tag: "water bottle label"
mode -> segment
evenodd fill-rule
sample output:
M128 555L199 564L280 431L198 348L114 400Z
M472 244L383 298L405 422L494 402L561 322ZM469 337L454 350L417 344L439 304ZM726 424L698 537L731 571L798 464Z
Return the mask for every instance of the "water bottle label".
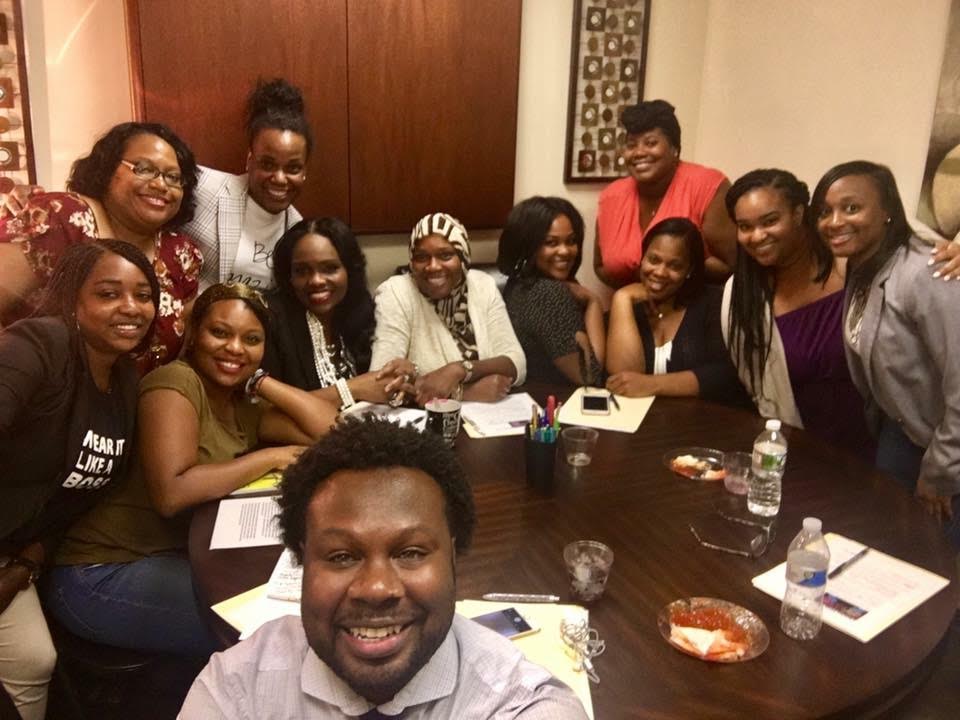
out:
M827 581L827 571L823 570L813 571L815 570L802 570L802 579L798 580L797 584L806 587L813 587L813 588L825 586Z
M761 454L761 468L766 471L779 471L782 467L785 456L772 454Z

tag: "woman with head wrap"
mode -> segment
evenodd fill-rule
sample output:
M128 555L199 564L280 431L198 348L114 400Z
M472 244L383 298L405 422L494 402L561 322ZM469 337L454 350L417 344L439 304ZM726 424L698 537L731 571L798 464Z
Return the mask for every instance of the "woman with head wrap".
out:
M422 405L432 398L461 396L467 400L494 401L505 397L511 385L523 382L526 371L525 358L494 280L483 272L470 269L470 248L466 230L458 220L445 213L433 213L422 218L412 230L410 245L410 273L391 277L378 288L375 299L377 324L372 351L371 368L408 376L412 380L403 387Z

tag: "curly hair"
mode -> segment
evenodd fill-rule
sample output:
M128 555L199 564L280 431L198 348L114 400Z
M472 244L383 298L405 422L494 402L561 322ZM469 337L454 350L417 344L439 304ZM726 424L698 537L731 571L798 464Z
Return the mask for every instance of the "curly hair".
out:
M245 128L250 148L260 131L267 129L289 130L304 137L308 157L312 150L313 144L312 132L305 115L305 104L301 91L284 79L276 78L267 82L260 79L248 98Z
M690 273L676 293L675 302L678 306L687 306L689 302L703 291L706 282L705 267L704 242L700 231L696 224L687 218L679 217L671 217L660 221L647 230L642 241L642 251L645 256L654 239L665 235L679 237L684 241L690 263Z
M666 136L674 148L679 152L681 148L681 129L675 113L674 106L662 99L645 101L626 108L621 115L621 123L625 128L628 134L639 135L659 128Z
M861 263L848 262L846 288L858 312L866 300L866 293L876 275L894 252L900 247L908 244L912 233L893 174L888 167L868 161L858 160L839 164L828 170L817 184L812 197L809 221L813 231L817 233L816 224L824 206L826 193L834 183L844 177L858 175L870 178L879 193L882 208L889 216L885 234L876 251Z
M321 484L337 471L402 467L420 470L435 480L445 497L445 517L458 554L466 551L470 544L476 520L472 492L465 474L454 452L435 433L419 431L409 426L403 427L384 419L369 415L364 418L348 417L304 453L284 472L280 500L280 525L284 543L302 563L302 552L306 538L306 520L307 508Z
M127 122L115 126L97 140L87 156L77 159L72 166L70 176L66 184L67 189L102 201L124 154L128 143L132 138L143 134L157 136L171 146L175 153L183 181L182 196L179 211L163 228L180 227L193 219L196 203L195 192L198 180L198 166L192 151L174 132L165 125L155 123Z
M773 320L773 299L776 288L776 269L762 266L738 244L733 278L730 309L730 335L733 361L737 367L746 367L753 394L762 394L763 371L769 355ZM754 190L765 188L777 191L787 201L791 208L802 207L806 219L809 213L807 185L791 173L782 169L770 168L754 170L737 179L728 191L725 200L727 212L733 223L737 223L735 211L737 202L748 193ZM813 281L823 283L830 275L834 262L831 254L824 244L817 241L815 233L809 233L805 220L800 229L806 234L810 250L814 257L817 271Z
M497 266L501 273L512 279L532 277L540 274L532 260L546 238L553 222L562 215L567 217L572 226L578 252L569 274L569 280L574 278L581 264L584 233L584 222L580 213L568 200L558 197L534 196L519 203L511 210L499 240Z
M133 351L138 352L146 348L152 336L153 321L159 316L160 286L151 262L146 257L137 247L129 243L113 239L101 239L88 242L75 244L66 248L54 268L41 300L33 316L56 316L68 320L67 326L72 329L75 325L73 320L81 288L99 260L109 253L119 256L136 266L146 278L151 288L151 298L155 313L154 318L143 339Z
M292 287L292 255L297 244L305 235L315 234L327 238L335 249L347 273L347 289L344 298L334 309L334 324L351 354L356 359L358 372L364 372L369 368L372 342L375 326L374 302L367 286L366 259L351 228L339 219L330 217L302 220L291 227L277 243L273 252L273 276L277 291L289 303L299 305Z

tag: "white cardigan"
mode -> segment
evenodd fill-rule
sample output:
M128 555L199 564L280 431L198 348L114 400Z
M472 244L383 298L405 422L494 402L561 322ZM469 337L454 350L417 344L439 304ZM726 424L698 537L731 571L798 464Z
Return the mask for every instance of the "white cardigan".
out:
M736 357L731 348L730 331L730 309L732 294L733 277L729 277L724 288L721 309L721 323L724 342L737 368L738 376L755 403L761 416L765 418L777 418L788 424L802 429L803 425L792 390L784 347L776 323L772 322L772 336L768 355L762 376L763 395L759 394L758 389L751 386L749 372L746 364L737 366ZM765 309L764 325L770 322L770 307Z
M378 370L390 360L399 357L409 359L417 365L422 373L430 372L450 363L464 359L456 342L431 303L418 289L410 273L391 277L381 284L376 291L376 330L373 343L370 370ZM488 274L470 269L467 274L468 311L475 334L480 360L501 356L507 356L515 366L517 375L514 385L519 385L524 381L526 373L526 359L509 319L504 303L494 280Z

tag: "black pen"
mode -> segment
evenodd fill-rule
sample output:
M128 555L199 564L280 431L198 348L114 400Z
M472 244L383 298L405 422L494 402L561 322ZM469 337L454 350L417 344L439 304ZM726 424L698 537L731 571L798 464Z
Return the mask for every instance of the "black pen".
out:
M852 565L864 557L870 549L869 547L864 547L862 549L828 573L828 579L833 579Z
M611 402L617 411L620 411L621 409L620 405L616 398L614 393L610 393L609 396Z

